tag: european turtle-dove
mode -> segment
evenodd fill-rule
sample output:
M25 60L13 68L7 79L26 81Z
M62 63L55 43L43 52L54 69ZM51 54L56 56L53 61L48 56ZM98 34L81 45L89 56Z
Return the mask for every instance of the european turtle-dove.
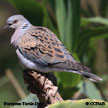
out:
M41 72L71 72L76 73L82 75L92 81L97 81L102 80L101 78L91 73L91 69L90 69L84 65L81 64L73 58L71 54L69 53L61 42L54 33L47 28L46 27L34 26L25 18L21 15L14 15L10 17L9 17L7 21L7 26L10 28L16 29L11 39L11 44L13 44L15 46L17 55L19 59L21 66L25 69L32 69Z

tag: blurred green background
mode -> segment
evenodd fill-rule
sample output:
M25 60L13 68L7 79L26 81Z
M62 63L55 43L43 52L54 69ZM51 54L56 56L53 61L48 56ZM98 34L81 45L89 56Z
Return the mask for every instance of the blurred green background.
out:
M6 22L7 18L11 16L11 15L20 14L24 15L33 25L39 26L43 26L47 27L53 31L63 43L70 52L71 52L75 59L88 66L92 69L95 74L103 78L103 82L95 83L91 82L83 78L78 75L71 73L59 73L55 72L56 78L57 76L59 90L61 95L64 99L80 99L85 98L98 99L102 99L108 102L108 0L0 0L0 108L4 108L5 107L9 108L11 106L4 106L3 103L4 101L11 102L17 102L23 99L33 101L34 95L31 96L27 90L23 80L22 71L23 71L18 62L17 57L15 53L15 49L10 45L10 39L14 31L15 30L4 29Z

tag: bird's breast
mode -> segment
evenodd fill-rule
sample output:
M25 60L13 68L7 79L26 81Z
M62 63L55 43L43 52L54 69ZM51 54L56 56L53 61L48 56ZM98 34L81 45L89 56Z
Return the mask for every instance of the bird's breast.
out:
M20 37L24 35L26 31L26 29L22 30L24 29L19 28L18 29L17 28L11 38L11 44L15 46L17 46L18 42L18 41L20 38Z
M17 48L16 53L17 55L21 66L25 69L27 68L32 69L36 69L37 68L36 64L26 58L22 55L18 49Z

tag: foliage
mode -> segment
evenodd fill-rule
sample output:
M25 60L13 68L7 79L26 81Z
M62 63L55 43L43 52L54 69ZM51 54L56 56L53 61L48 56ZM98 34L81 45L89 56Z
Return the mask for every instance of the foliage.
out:
M99 89L97 89L95 85L91 82L89 81L85 81L87 82L80 82L78 85L78 87L80 91L82 94L87 94L85 95L91 99L92 99L102 100L102 97L100 92ZM94 96L94 94L95 94L95 95Z
M27 18L29 19L32 24L40 26L45 26L49 28L54 32L55 32L60 39L66 47L72 54L75 58L76 59L88 65L94 69L95 55L95 42L98 40L108 38L108 26L107 28L108 21L107 19L99 17L100 18L94 17L90 18L86 18L80 17L81 11L82 13L80 6L80 0L34 0L9 0L11 4L17 8L17 10ZM57 73L56 71L55 75L57 76L59 88L61 93L64 98L71 98L72 95L78 90L77 85L80 81L80 76L72 73L66 74L68 73ZM87 13L83 11L85 10L82 11L85 13ZM102 5L101 8L103 8ZM90 11L90 6L89 9ZM91 62L92 59L92 64ZM73 89L73 93L72 91Z
M48 108L91 108L92 107L92 108L100 108L101 106L102 108L107 108L108 107L108 102L102 101L101 100L84 99L84 100L70 101L69 99L68 101L63 101L63 102L61 102L51 105ZM103 105L96 105L96 102L97 102L97 104L103 104ZM95 105L90 105L90 103L93 104L93 101ZM104 103L106 104L104 105ZM88 103L88 104L87 103ZM86 105L87 104L87 105Z

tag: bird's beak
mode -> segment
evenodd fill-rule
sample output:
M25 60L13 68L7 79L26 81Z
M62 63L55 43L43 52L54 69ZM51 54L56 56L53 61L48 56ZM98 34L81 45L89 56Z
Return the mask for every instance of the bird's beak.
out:
M13 24L11 23L10 23L6 24L6 26L4 28L4 29L9 28L11 28L9 27Z
M4 27L4 29L9 28L9 25L7 23Z

